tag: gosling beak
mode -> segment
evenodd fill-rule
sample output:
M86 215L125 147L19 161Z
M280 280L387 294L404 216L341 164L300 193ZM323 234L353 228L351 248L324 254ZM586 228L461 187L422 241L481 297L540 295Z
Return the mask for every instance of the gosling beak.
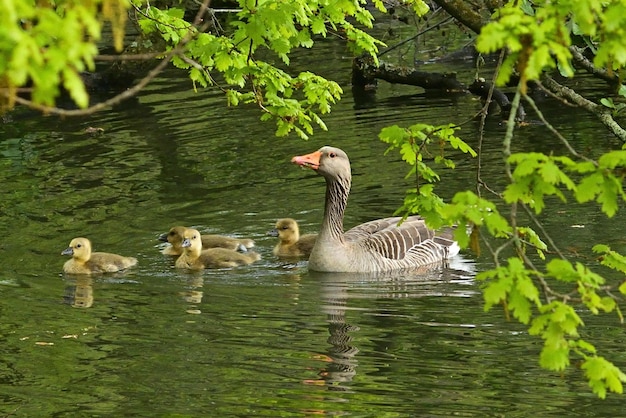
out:
M190 247L191 245L191 241L188 239L184 239L182 242L181 246L184 248Z
M71 247L69 247L62 251L61 255L70 255L70 256L74 254L73 248Z
M266 233L267 236L277 237L279 234L277 229L275 228Z
M164 242L168 242L168 238L167 240L168 235L167 233L163 233L158 236L158 240Z

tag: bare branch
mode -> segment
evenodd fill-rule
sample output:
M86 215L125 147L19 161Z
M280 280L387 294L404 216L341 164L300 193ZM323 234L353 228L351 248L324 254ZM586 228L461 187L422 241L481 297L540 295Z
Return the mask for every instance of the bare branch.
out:
M460 0L435 0L436 3L457 20L477 34L480 33L481 29L484 24L483 18L475 9L473 2L469 2Z
M24 99L18 96L14 99L18 103L43 112L47 114L52 114L62 116L82 116L89 115L118 104L127 99L134 96L155 78L167 65L172 56L178 52L175 48L152 70L147 75L131 88L105 101L84 109L74 109L70 110L38 104L30 100ZM10 96L7 89L1 89L0 92L6 97Z
M601 79L607 82L612 86L616 86L620 84L620 80L616 73L608 71L604 69L595 67L594 64L585 57L582 52L581 49L575 46L570 46L569 50L571 53L575 63L596 77Z
M605 126L618 138L623 142L626 142L626 130L621 127L613 118L610 110L594 103L580 95L573 90L560 84L547 75L542 76L543 85L559 96L567 99L576 104L580 107L596 115Z

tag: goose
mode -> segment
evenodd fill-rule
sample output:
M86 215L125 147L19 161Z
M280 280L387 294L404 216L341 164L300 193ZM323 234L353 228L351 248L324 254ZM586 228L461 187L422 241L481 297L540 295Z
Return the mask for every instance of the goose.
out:
M70 274L92 274L116 272L129 268L137 264L137 259L133 257L127 257L115 254L100 252L92 252L92 247L89 239L82 237L78 237L71 240L69 247L62 251L61 255L68 255L73 257L64 263L63 272Z
M215 268L232 267L250 264L260 259L260 254L253 252L241 253L231 249L215 247L203 250L202 247L201 235L197 229L186 228L183 232L182 236L183 240L181 244L184 251L178 258L175 263L175 267L193 270L201 270L207 268Z
M255 244L253 240L249 239L241 239L220 235L203 234L201 236L202 248L205 249L218 247L245 252L250 248L254 247ZM159 235L158 239L163 242L167 242L171 245L163 249L162 253L166 255L174 255L178 256L183 253L183 249L181 245L183 241L183 233L186 228L183 226L175 226L170 229L169 232Z
M459 253L459 245L453 240L451 228L436 232L427 227L423 218L417 215L407 217L403 222L401 216L375 220L361 224L344 233L343 220L351 185L351 171L349 158L343 150L333 147L325 146L312 153L291 158L292 163L312 169L325 178L326 184L326 195L324 215L320 232L311 253L308 264L310 270L322 272L368 273L412 269L443 261Z
M268 231L267 235L279 238L279 243L273 248L273 254L279 257L308 257L310 254L318 234L308 234L300 236L298 222L291 218L282 218L277 221L274 229Z

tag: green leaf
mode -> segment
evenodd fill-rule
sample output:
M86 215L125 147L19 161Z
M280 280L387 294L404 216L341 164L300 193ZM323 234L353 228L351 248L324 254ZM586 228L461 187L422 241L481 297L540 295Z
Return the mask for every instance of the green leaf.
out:
M552 259L546 266L547 271L550 276L555 278L561 281L568 282L575 282L580 278L569 261L561 259Z
M570 365L569 355L570 350L566 340L563 338L557 338L545 343L540 354L540 365L544 368L555 371L562 371Z
M513 312L514 317L520 322L524 324L528 324L531 318L532 312L532 305L529 300L519 291L517 287L512 287L509 294L508 299L508 306L509 310Z
M602 98L601 100L600 98L600 103L606 107L611 109L615 109L616 107L611 98Z
M82 108L86 108L89 104L89 97L86 91L82 80L75 70L68 68L63 70L64 83L63 81L64 86L70 94L70 95L77 105Z
M581 364L581 369L585 371L585 375L589 381L589 385L596 394L601 398L606 398L607 389L615 393L623 393L623 387L622 382L626 382L626 375L611 363L602 357L596 356L590 356Z

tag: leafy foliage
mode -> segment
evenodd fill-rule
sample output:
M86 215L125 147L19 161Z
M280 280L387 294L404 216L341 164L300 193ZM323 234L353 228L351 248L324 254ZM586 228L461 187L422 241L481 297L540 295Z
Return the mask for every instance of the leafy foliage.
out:
M447 146L475 156L475 151L458 137L454 134L459 128L451 124L443 126L433 126L425 124L416 124L406 128L402 128L396 125L383 129L379 135L380 139L390 145L386 152L398 149L402 157L411 167L406 178L414 176L416 180L417 191L408 193L403 206L398 212L403 212L407 213L418 212L429 219L429 214L436 214L441 210L443 202L432 194L433 187L421 186L421 182L433 183L439 180L439 175L429 165L425 159L431 159L437 164L450 168L456 167L452 159L447 158L444 151Z
M60 93L60 86L66 89L72 98L80 107L88 106L89 99L80 75L82 71L94 69L94 58L98 53L95 42L99 40L104 22L109 21L112 27L115 45L118 50L122 49L123 29L126 19L127 2L123 0L96 0L87 2L76 0L71 0L60 2L39 2L32 0L4 2L0 20L0 85L7 88L8 93L0 98L0 109L13 105L18 88L32 84L32 97L35 102L52 106ZM100 14L100 19L96 18Z
M204 87L215 84L218 72L228 86L224 86L229 105L257 103L265 113L261 120L275 119L277 126L276 135L281 136L294 132L305 140L312 133L314 125L327 129L319 115L327 114L343 92L339 84L308 72L293 75L269 62L272 53L286 66L290 64L289 54L296 48L309 48L313 46L315 36L325 37L331 31L339 31L345 35L349 45L354 53L368 53L375 57L379 46L383 44L351 23L351 18L364 27L371 27L373 20L371 13L358 2L348 0L326 3L309 0L256 2L239 0L237 18L231 22L232 31L222 34L200 33L184 21L182 10L176 9L160 10L153 7L145 7L145 17L138 22L145 33L158 33L169 46L174 48L185 42L185 49L173 61L176 66L190 71L190 77L194 83Z
M599 2L592 0L561 0L557 2L539 1L532 2L525 0L521 2L509 2L495 13L495 19L483 28L476 44L479 51L492 52L506 48L509 54L499 74L497 82L504 85L515 71L521 75L522 91L525 92L526 80L537 80L544 70L558 68L562 75L569 77L574 75L569 48L572 43L572 36L582 37L594 48L594 64L599 67L607 67L611 70L623 68L626 63L626 47L623 42L623 33L626 26L626 5L620 1Z
M581 262L572 263L564 258L546 258L548 246L537 231L528 226L516 226L517 220L514 215L508 220L500 214L495 204L470 191L458 192L448 205L434 193L435 183L441 179L434 166L453 169L455 165L445 152L450 149L456 149L475 157L476 153L455 134L459 128L452 125L435 126L424 124L416 124L406 128L393 126L382 129L379 138L390 145L387 152L396 149L411 168L406 177L416 177L416 189L408 191L400 213L421 213L433 227L454 223L458 225L455 234L460 245L479 251L476 229L482 227L492 236L506 242L494 252L495 268L479 273L476 279L483 282L483 294L486 311L501 304L506 315L529 326L529 333L541 337L544 343L539 358L540 365L548 370L561 371L570 366L570 357L575 354L583 358L583 369L593 391L600 397L605 397L607 390L621 392L626 376L609 361L597 355L595 347L580 337L579 328L585 324L571 302L575 298L554 291L548 283L550 279L574 287L578 302L594 315L616 311L621 321L622 317L615 299L609 294L601 296L606 287L606 279ZM554 196L565 202L569 192L580 202L596 201L607 216L614 216L618 206L618 198L626 200L622 186L623 174L626 170L623 150L606 153L596 161L536 153L521 153L509 155L506 161L510 170L510 181L501 196L502 202L513 206L523 204L539 215L545 207L547 197ZM621 272L626 272L626 257L612 251L607 246L597 245L593 250L603 254L602 264ZM529 250L533 250L540 260L546 260L545 271L540 271L531 260ZM507 246L513 247L516 255L506 259L506 263L500 263L499 254ZM620 292L626 291L626 284L621 284Z

